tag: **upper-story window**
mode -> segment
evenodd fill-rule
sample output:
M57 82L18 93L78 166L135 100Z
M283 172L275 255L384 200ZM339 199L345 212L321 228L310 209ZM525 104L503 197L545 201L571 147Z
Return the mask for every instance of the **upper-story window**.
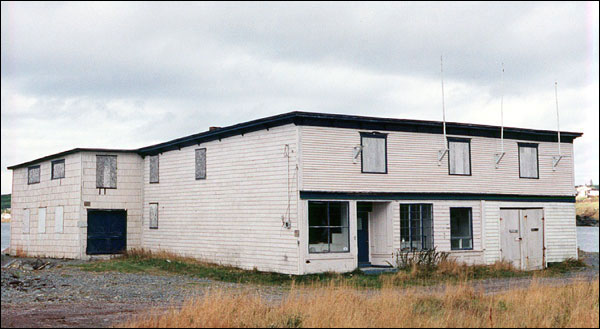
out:
M524 143L518 143L519 151L519 168L520 178L530 178L539 179L538 151L538 144Z
M28 167L28 184L35 184L40 183L40 174L41 168L40 170L40 165L38 165L34 166Z
M96 182L97 188L117 189L117 156L109 155L97 155L96 160Z
M206 179L206 148L202 148L200 149L196 149L195 152L195 176L196 180Z
M471 175L471 168L470 145L470 139L458 138L448 138L448 150L449 172L450 175Z
M387 135L379 133L361 133L361 163L362 161L361 169L362 173L387 173Z
M159 183L159 157L160 156L156 155L154 156L150 156L149 159L149 182L152 183Z
M56 160L51 162L52 169L51 170L51 175L52 175L51 179L58 179L65 178L65 161L66 160L62 159L60 160Z

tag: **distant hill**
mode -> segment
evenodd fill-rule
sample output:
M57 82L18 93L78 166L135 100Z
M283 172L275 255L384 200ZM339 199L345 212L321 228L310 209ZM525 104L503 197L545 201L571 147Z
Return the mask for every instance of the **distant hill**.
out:
M6 195L1 195L1 210L8 209L6 208L11 208L11 194L4 194Z

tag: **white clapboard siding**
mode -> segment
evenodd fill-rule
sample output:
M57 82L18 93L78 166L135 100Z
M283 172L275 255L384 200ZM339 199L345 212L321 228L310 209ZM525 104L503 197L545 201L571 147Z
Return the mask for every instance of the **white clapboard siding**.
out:
M14 255L65 258L80 258L79 242L80 238L78 224L80 211L81 193L81 153L65 155L65 178L51 180L51 161L61 159L59 158L45 161L40 163L41 172L39 184L27 185L27 168L20 168L13 170L12 208L10 252ZM40 229L40 209L46 212L43 233ZM56 220L61 221L61 213L55 211L62 208L62 232L56 231Z
M127 249L129 250L141 247L142 193L143 186L142 182L143 168L143 159L135 153L85 152L81 154L83 175L82 180L82 187L81 235L82 237L80 246L82 257L84 257L87 244L87 209L102 209L123 210L127 210ZM117 189L100 189L96 188L96 155L115 155L117 158ZM87 202L89 202L89 206L82 206Z
M149 156L144 159L144 173L143 248L151 250L162 250L205 260L245 268L296 274L298 270L298 245L293 231L298 229L297 222L297 126L286 125L222 139L159 154L159 171L160 183L149 184ZM206 179L195 180L195 149L206 148ZM158 229L149 229L149 203L158 203ZM282 216L288 217L289 211L292 229L282 228ZM290 158L283 157L286 143L290 150ZM288 211L288 197L290 202Z
M575 217L575 205L572 203L544 203L504 202L491 202L487 201L485 205L485 262L489 264L501 260L500 229L500 208L542 208L544 215L544 230L546 253L546 262L559 262L569 258L577 258L577 237Z
M446 147L442 135L434 134L403 132L388 132L387 148L388 154L388 174L361 174L360 156L354 164L354 147L360 143L360 130L337 128L300 126L302 139L302 154L301 161L303 190L321 191L388 192L446 192L536 195L574 195L572 144L565 143L561 145L564 158L555 170L552 169L552 157L557 154L557 143L539 142L539 179L525 179L519 177L518 140L505 140L505 155L497 169L495 168L494 155L500 148L500 139L479 137L467 137L471 139L471 176L449 175L447 154L438 166L438 151Z

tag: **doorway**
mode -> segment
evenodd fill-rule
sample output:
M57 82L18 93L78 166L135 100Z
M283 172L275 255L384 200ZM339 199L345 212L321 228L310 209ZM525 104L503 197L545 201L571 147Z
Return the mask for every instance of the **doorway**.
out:
M502 259L511 263L515 268L525 270L535 270L544 268L544 234L543 209L539 208L527 209L500 208L500 223L501 255Z
M86 254L90 255L109 254L117 254L126 251L126 244L127 212L124 210L88 210L87 217L88 226L87 227L87 243Z
M358 261L359 267L370 266L369 247L369 221L370 209L368 209L370 204L359 203L357 209L357 235L358 257Z

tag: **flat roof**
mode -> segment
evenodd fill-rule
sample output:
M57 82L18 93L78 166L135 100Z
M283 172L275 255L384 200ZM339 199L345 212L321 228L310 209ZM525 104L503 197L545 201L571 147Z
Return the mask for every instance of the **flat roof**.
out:
M237 124L179 138L165 142L137 149L127 150L101 149L92 149L78 148L37 159L10 167L7 169L15 169L53 158L73 153L86 151L97 152L117 152L136 153L142 156L152 155L193 145L221 139L233 136L289 124L305 126L316 126L368 130L413 132L418 133L443 134L443 122L437 121L414 120L350 115L295 111ZM500 138L501 132L500 126L446 122L446 129L447 135L455 135ZM504 138L528 141L547 142L558 142L557 131L508 127L504 127ZM561 132L561 142L570 143L584 134L577 132Z

